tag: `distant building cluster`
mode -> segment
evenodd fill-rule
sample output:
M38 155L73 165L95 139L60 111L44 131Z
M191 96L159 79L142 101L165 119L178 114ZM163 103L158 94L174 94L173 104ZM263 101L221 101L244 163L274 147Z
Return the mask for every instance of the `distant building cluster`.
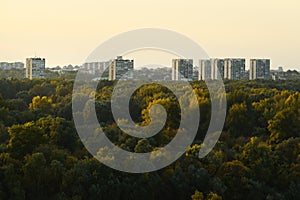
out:
M124 60L122 56L118 56L117 58L109 61L95 62L90 62L84 63L81 67L81 72L97 75L98 74L102 76L98 79L111 80L128 79L132 79L133 77L134 64L134 60L125 59Z
M134 70L134 78L138 80L145 80L156 81L163 80L168 81L172 80L171 73L172 75L172 69L168 67L160 66L155 66L159 68L148 68L144 67L138 70Z
M50 72L59 73L57 74L62 75L68 72L77 72L80 68L80 66L66 65L68 66L62 66L64 67L57 66L53 68L49 68L46 70L52 71Z
M292 70L283 71L283 68L279 66L277 70L271 70L271 75L273 80L285 80L299 78L300 73L295 70L292 71Z
M87 73L92 74L102 74L106 72L106 73L105 77L108 78L107 72L108 73L107 69L108 69L110 62L108 61L104 61L106 62L91 62L85 63L81 66L81 70Z
M12 63L6 62L0 62L0 69L5 70L17 69L20 70L24 69L24 63L20 62L10 62Z

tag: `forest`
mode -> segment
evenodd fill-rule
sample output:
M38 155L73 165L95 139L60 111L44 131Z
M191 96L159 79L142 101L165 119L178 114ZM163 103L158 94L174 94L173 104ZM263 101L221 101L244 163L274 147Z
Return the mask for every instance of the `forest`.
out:
M72 95L74 80L63 78L27 80L29 79L0 79L0 199L72 199L76 200L95 199L153 199L231 200L245 199L258 200L262 199L273 200L293 200L300 199L300 81L290 80L225 81L227 104L227 116L221 136L215 147L205 158L199 159L198 153L210 121L211 111L210 95L205 82L195 81L190 83L197 97L200 110L199 128L194 142L176 162L164 168L154 172L135 174L117 171L106 166L90 155L79 138L74 124L72 112ZM130 113L134 121L139 124L149 124L149 117L146 111L153 104L159 103L165 107L168 112L166 124L160 133L148 139L141 139L130 136L120 130L111 113L111 96L116 81L100 81L94 94L98 120L107 136L112 142L125 150L138 153L149 152L156 148L162 147L170 142L176 133L180 112L177 101L171 91L155 83L140 87L133 95L130 102ZM85 114L85 118L89 118L88 109Z

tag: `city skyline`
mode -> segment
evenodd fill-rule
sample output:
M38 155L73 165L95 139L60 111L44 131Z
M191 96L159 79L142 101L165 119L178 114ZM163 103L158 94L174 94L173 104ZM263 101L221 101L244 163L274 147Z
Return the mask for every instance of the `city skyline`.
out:
M219 1L215 0L191 1L187 2L181 1L176 2L168 0L164 1L141 2L136 0L120 1L63 1L41 2L30 0L25 2L21 1L4 1L0 3L2 10L0 14L2 21L2 27L0 33L0 60L7 61L20 61L24 62L24 58L33 56L44 57L48 60L47 66L52 67L71 64L79 65L85 62L86 57L101 43L112 36L130 30L147 27L163 28L176 31L189 37L194 40L205 49L210 57L244 57L248 60L250 58L270 58L272 62L272 69L282 66L286 68L300 70L300 64L298 53L300 49L300 42L298 38L300 34L300 26L298 22L300 15L299 10L300 2L296 0L290 0L283 2L276 2L268 0L262 2L257 0L249 2L242 2L237 0ZM114 16L108 12L112 9L116 11Z
M250 67L248 71L245 68L246 59L242 58L223 58L201 59L198 60L198 65L193 63L193 59L180 59L176 58L172 60L172 80L212 80L229 79L236 80L247 79L251 80L260 79L276 79L277 72L284 72L282 67L272 71L270 67L271 60L262 58L258 59L250 59ZM121 78L122 74L127 74L125 79L133 79L134 63L134 59L125 59L121 56L117 56L116 58L108 61L88 62L83 63L81 66L75 66L70 65L62 67L48 68L52 71L62 75L63 71L76 71L80 69L84 73L95 75L100 74L102 79L113 80L117 80ZM45 59L36 57L32 58L26 58L26 68L24 68L24 63L18 62L10 63L4 62L0 62L0 69L4 70L15 69L25 69L26 74L25 78L45 78L44 76L46 68L45 65Z
M251 58L247 59L244 57L220 57L216 58L216 57L204 59L195 59L195 60L187 58L176 58L174 57L170 59L168 64L164 65L160 64L149 64L137 66L136 63L136 59L131 57L117 56L117 58L123 58L127 60L131 60L135 62L135 69L140 69L147 68L151 69L160 68L164 68L166 67L172 69L174 65L173 60L187 60L196 61L196 63L192 64L193 68L200 71L205 70L203 61L209 62L207 67L209 67L208 72L201 72L202 74L206 74L213 79L218 79L217 71L216 67L220 71L222 76L224 76L224 69L220 69L224 66L224 61L229 60L244 60L244 64L245 71L251 71L253 64L252 62L257 60L262 62L268 61L269 70L278 71L278 70L283 71L293 71L293 69L287 68L283 68L281 65L276 68L271 68L271 59L267 58ZM67 68L71 67L80 68L89 71L89 69L96 68L91 71L95 70L99 70L102 72L104 68L108 67L109 64L115 60L115 58L108 61L99 61L85 62L79 65L73 64L72 63L65 65L59 65L50 67L45 64L45 68L48 69ZM8 61L0 61L0 69L6 70L13 69L26 69L25 65L28 59L41 59L41 57L35 57L25 58L25 62L15 61L8 62ZM200 80L205 79L200 74ZM42 58L45 59L45 57Z

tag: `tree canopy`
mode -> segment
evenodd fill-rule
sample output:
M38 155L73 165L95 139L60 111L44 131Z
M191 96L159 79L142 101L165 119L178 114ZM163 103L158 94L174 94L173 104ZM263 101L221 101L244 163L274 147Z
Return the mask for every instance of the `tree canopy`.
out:
M287 200L300 199L300 82L292 80L288 81L225 81L227 100L227 116L222 134L214 149L202 160L197 156L211 119L211 106L210 95L205 83L201 81L190 82L199 101L186 105L191 109L200 108L199 128L194 142L176 162L156 172L140 174L131 174L114 170L104 165L91 156L81 142L76 132L72 114L72 101L73 79L57 78L55 79L34 80L22 79L0 79L0 199L184 199L203 200L238 199L283 199ZM125 150L140 153L150 152L168 144L177 133L181 116L178 100L172 92L167 88L155 83L145 85L136 90L131 97L129 108L132 119L137 125L146 125L150 123L149 112L150 107L156 104L162 105L167 112L167 120L165 125L157 135L146 139L136 138L127 134L118 127L117 122L126 123L123 119L114 119L111 113L111 96L116 82L100 81L96 91L91 91L90 96L95 96L95 104L85 105L83 121L90 117L89 107L95 105L99 122L107 137L116 145ZM85 96L76 93L74 101L86 101ZM95 149L100 154L104 154L110 159L105 149ZM123 93L129 92L124 88Z

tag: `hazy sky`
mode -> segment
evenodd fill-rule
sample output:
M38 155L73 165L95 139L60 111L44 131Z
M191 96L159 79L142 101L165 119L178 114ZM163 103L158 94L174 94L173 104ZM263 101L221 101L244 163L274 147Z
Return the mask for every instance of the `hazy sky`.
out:
M73 0L54 0L50 1L32 0L0 0L0 61L20 61L24 62L26 57L40 56L46 58L47 66L52 67L58 65L81 64L91 52L95 48L102 42L112 36L122 32L145 27L164 28L173 30L188 36L194 40L204 48L211 57L219 57L272 58L272 68L281 67L300 70L300 0L183 0L87 0L83 1Z

